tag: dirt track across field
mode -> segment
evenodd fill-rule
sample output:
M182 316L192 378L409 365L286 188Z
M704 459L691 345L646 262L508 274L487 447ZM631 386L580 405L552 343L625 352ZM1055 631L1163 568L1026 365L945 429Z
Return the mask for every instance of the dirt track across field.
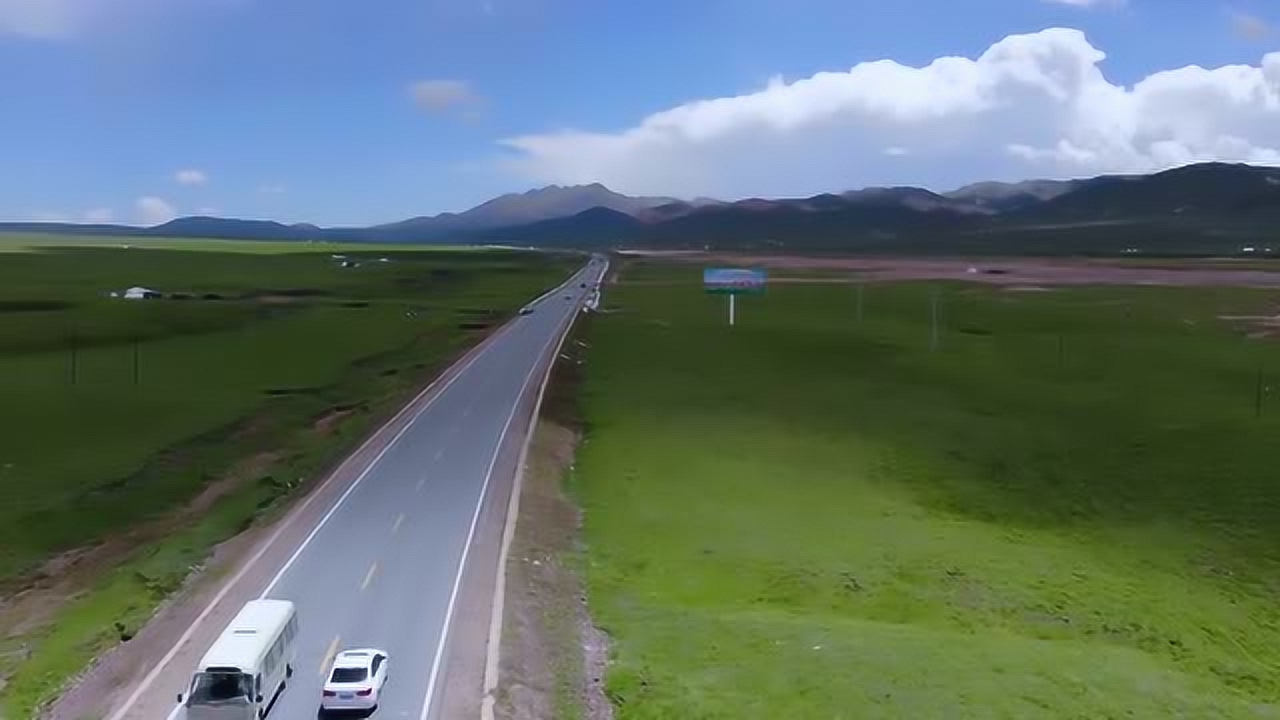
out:
M1241 263L1240 269L1227 269L1232 261L1220 259L1173 261L1141 265L1131 261L1094 259L1013 259L903 258L832 258L711 254L662 256L669 261L690 263L761 267L773 270L818 274L816 278L770 278L770 281L857 282L917 280L952 280L1023 286L1098 284L1185 286L1223 286L1280 288L1280 271L1260 270L1256 264Z

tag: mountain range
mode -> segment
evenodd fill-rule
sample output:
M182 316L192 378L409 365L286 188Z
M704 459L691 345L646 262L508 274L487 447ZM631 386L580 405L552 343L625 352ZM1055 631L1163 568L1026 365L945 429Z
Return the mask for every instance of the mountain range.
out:
M1280 168L1206 162L1147 175L1113 175L1074 180L1033 180L1019 183L981 182L942 194L915 187L872 188L803 198L686 201L668 197L635 197L616 193L602 185L554 186L498 197L464 212L417 217L394 223L360 228L322 228L312 225L190 216L153 227L35 223L0 223L0 232L281 240L321 240L403 243L464 243L581 248L627 247L826 252L1075 254L1104 253L1190 254L1236 252L1247 246L1273 244L1280 250Z

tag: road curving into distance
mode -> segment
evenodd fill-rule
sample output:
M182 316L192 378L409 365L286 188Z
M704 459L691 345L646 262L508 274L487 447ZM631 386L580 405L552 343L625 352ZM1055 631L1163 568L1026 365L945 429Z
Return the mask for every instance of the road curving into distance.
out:
M470 550L479 533L501 532L501 524L479 524L482 509L506 498L491 498L495 485L510 486L514 465L498 459L518 450L532 426L533 403L564 334L608 267L598 256L559 288L534 301L532 314L520 315L442 376L285 517L191 620L164 657L155 657L121 692L107 720L155 720L183 718L174 696L185 690L195 664L243 603L260 596L296 602L300 623L295 673L267 717L282 720L313 720L317 715L324 671L338 649L375 646L390 652L389 679L376 718L434 720L439 717L450 627L459 611L459 591Z

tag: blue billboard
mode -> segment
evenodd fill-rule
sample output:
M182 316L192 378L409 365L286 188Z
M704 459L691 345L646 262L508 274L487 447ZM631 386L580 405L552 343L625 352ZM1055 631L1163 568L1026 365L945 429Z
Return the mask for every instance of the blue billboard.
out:
M709 293L728 294L759 293L764 291L767 278L765 271L756 269L734 268L705 268L704 273L704 288Z

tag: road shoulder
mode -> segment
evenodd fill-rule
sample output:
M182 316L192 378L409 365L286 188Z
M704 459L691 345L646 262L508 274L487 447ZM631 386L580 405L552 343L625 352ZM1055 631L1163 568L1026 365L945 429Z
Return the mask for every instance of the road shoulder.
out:
M493 711L485 720L539 720L550 718L601 720L612 718L612 707L603 690L608 655L606 635L594 625L588 612L582 574L582 553L579 543L580 511L565 489L581 437L575 398L586 347L584 340L587 323L579 326L566 344L553 373L528 454L521 491L520 510L505 567L505 597Z

